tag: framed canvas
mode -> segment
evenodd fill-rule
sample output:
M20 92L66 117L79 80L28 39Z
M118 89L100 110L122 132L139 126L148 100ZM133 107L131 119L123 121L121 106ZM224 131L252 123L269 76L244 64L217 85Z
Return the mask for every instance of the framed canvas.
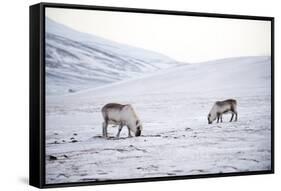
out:
M152 181L261 174L274 173L274 17L269 17L188 12L176 11L62 4L40 3L30 7L30 185L42 188L69 186Z

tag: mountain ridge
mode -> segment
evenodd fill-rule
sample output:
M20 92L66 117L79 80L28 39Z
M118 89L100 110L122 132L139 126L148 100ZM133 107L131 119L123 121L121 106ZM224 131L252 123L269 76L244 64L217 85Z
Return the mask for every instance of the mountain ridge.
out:
M141 75L177 65L178 62L162 54L118 43L85 33L82 33L54 21L46 17L46 65L47 87L47 94L57 94L66 93L70 91L77 91L84 89L96 87Z

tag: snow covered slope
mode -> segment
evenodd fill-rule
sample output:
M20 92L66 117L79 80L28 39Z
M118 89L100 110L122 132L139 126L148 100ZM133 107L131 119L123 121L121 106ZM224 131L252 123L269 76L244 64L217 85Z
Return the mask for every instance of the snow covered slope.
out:
M46 121L46 183L52 183L82 181L98 181L112 179L145 178L150 177L237 172L241 172L271 169L271 118L270 114L271 108L271 78L270 57L244 57L219 60L203 63L186 65L165 69L143 77L62 96L47 96ZM132 104L143 124L143 132L141 137L127 138L127 129L123 129L120 139L111 138L117 134L117 128L109 128L110 139L101 138L102 122L101 109L103 105L110 102L128 103ZM232 97L238 101L238 122L229 123L230 115L223 115L223 123L208 125L207 120L207 115L214 102ZM56 160L50 159L50 156L56 156Z
M63 101L76 103L74 101L83 101L87 102L94 97L99 97L112 99L123 98L135 96L142 96L148 94L150 95L183 93L188 97L208 96L217 97L233 97L246 95L248 96L263 93L271 94L270 83L271 72L270 67L270 57L243 57L241 58L231 58L196 64L181 65L171 68L165 69L143 77L138 78L111 84L97 88L90 89L69 95L61 96L55 96L53 100L51 97L52 101L64 102ZM78 95L80 99L77 99Z
M168 57L155 52L150 51L114 42L92 35L79 32L56 22L46 17L46 66L47 94L64 94L70 91L77 91L83 89L91 88L118 81L135 77L143 74L152 72L169 67L174 66L177 62Z

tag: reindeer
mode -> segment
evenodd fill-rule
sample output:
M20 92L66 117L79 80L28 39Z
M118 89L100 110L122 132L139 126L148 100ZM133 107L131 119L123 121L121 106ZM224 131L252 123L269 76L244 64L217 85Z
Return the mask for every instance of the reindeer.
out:
M109 124L118 125L119 125L118 132L116 136L117 137L119 138L121 130L122 130L123 126L127 126L128 130L128 137L131 137L131 131L136 134L134 135L136 136L140 136L141 134L142 129L142 125L132 106L128 104L124 105L116 103L111 103L104 105L101 111L104 119L103 126L103 137L107 138L107 128Z
M232 114L230 121L231 123L235 114L235 121L237 121L238 114L237 111L237 101L233 99L226 99L228 100L220 101L215 102L215 103L212 108L208 115L208 124L212 124L213 121L217 119L217 123L222 122L222 116L223 114L231 112Z

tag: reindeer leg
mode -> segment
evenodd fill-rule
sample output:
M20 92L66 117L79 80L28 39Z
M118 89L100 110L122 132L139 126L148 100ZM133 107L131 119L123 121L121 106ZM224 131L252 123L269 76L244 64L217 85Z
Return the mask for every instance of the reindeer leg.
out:
M223 122L222 119L222 115L221 113L220 118L221 124Z
M103 136L103 137L107 138L107 127L108 123L107 122L103 122L103 128L102 126L103 130L102 128L103 132L102 130Z
M217 119L217 123L219 123L219 120L220 116L218 114Z
M234 114L233 112L232 112L230 121L228 122L231 122L233 118Z
M238 114L235 110L235 121L239 120L238 119Z
M235 109L234 106L231 106L231 110L230 110L232 114L230 121L231 123L232 121L235 113Z
M122 130L123 126L122 122L118 128L118 132L116 136L118 138L119 138L121 130Z
M102 124L102 136L105 137L105 133L104 122Z
M128 137L132 137L130 130L130 129L127 125L128 131Z

